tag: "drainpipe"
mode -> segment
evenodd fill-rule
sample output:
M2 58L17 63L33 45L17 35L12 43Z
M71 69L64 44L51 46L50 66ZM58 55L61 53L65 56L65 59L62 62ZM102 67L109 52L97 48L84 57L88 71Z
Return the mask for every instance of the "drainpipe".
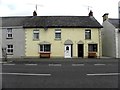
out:
M118 29L115 29L115 33L114 31L115 35L115 58L118 58Z
M100 29L98 29L99 35L99 60L100 58L100 45L101 47L100 40L101 36L100 33Z

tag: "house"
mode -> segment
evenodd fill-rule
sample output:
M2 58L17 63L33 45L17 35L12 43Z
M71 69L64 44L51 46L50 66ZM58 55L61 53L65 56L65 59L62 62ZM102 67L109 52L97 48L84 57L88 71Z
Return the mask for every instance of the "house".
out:
M2 59L2 29L0 28L0 62ZM3 27L2 26L2 18L0 18L0 27Z
M120 58L120 24L119 23L120 19L110 18L108 18L108 13L105 13L103 16L103 23L102 36L102 40L103 44L102 42L103 50L102 48L103 52L103 56L107 56L116 58Z
M2 49L3 57L6 57L6 54L8 58L20 58L25 56L25 35L23 27L23 25L24 21L29 17L25 17L19 16L21 17L17 16L13 16L15 17L2 17L2 28L1 26L2 30Z
M118 3L118 16L120 19L120 0Z
M35 15L27 20L24 24L23 26L25 33L25 56L28 57L44 57L59 58L57 57L66 58L76 58L80 57L84 58L93 57L101 57L102 53L101 38L101 30L102 26L99 23L94 17L92 11L89 14L89 16L39 16Z

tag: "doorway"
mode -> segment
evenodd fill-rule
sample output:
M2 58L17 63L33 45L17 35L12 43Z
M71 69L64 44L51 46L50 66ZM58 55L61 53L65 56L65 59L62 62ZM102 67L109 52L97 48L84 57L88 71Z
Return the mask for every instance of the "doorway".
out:
M65 45L64 53L64 57L67 58L71 58L72 56L72 45Z
M78 44L78 57L82 57L83 58L84 54L83 56L84 52L84 45L82 44Z

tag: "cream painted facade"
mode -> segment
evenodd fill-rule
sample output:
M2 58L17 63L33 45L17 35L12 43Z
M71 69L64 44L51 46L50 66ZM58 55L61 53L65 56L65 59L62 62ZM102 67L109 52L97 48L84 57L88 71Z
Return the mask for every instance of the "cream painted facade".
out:
M46 30L43 28L25 28L25 56L28 57L38 57L40 56L39 52L40 54L40 45L39 45L40 43L46 41L44 42L49 42L51 45L51 52L50 56L51 58L58 57L64 58L65 51L64 49L65 45L64 44L66 40L71 40L73 44L72 47L72 57L74 58L78 58L78 44L82 44L84 45L83 52L83 56L84 58L88 57L88 44L97 44L97 48L98 48L96 55L97 53L97 57L101 56L102 55L101 40L101 32L100 28L49 28ZM61 29L61 39L59 40L55 39L55 29ZM90 29L91 31L91 38L90 40L86 40L85 37L85 31L86 29ZM33 40L33 30L39 30L39 40Z

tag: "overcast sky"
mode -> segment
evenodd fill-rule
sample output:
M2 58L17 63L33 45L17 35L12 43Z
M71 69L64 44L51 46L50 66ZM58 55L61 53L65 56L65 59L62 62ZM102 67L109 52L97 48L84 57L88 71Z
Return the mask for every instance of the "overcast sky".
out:
M37 9L38 16L69 16L87 16L88 14L88 7L89 5L89 10L92 10L93 12L94 17L101 23L102 23L102 15L105 13L109 13L109 18L118 18L118 3L120 0L0 0L0 16L31 16L33 12L35 9L35 4L38 4Z

